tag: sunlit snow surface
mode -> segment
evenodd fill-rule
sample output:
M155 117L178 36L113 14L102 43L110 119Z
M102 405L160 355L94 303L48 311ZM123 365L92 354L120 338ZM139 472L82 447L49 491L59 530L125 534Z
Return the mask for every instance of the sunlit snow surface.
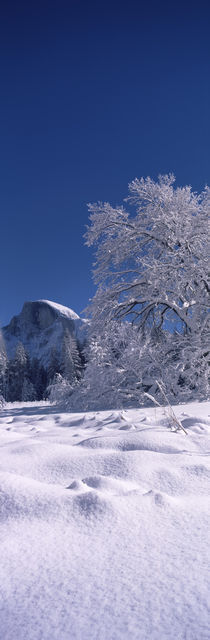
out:
M62 305L48 300L42 300L44 299L40 300L37 302L42 302L47 304L47 305L53 309L54 309L61 315L66 317L70 319L76 320L76 319L80 320L80 317L71 309L67 307Z
M0 558L1 589L0 640L205 640L210 638L208 603L209 594L207 577L209 542L208 538L210 426L210 406L197 403L176 407L175 411L188 433L171 431L168 419L161 408L79 414L61 413L44 403L7 405L0 413L0 479L1 523Z

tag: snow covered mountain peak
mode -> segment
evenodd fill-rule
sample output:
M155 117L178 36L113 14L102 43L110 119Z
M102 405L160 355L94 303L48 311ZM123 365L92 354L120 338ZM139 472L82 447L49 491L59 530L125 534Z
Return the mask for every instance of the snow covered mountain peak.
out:
M35 357L46 367L49 365L52 349L56 349L59 355L61 350L64 334L66 330L75 338L78 344L82 346L85 340L87 321L81 319L72 309L51 301L45 300L39 300L35 301L28 301L24 303L21 313L11 319L10 324L2 329L2 334L7 354L9 358L13 357L18 343L21 342L31 358Z
M41 299L36 302L41 303L42 303L46 305L55 310L59 315L69 318L69 319L78 320L80 319L78 315L71 309L65 306L55 302L47 300ZM27 304L29 303L24 303Z

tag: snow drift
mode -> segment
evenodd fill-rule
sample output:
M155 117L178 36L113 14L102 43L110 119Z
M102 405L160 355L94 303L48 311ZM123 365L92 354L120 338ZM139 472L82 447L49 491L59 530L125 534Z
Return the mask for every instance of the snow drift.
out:
M188 433L170 431L167 415L160 408L76 414L62 413L44 403L17 404L4 407L0 412L1 554L1 637L5 640L103 640L179 640L205 640L209 639L208 598L208 504L210 411L207 403L195 403L176 407L176 413Z

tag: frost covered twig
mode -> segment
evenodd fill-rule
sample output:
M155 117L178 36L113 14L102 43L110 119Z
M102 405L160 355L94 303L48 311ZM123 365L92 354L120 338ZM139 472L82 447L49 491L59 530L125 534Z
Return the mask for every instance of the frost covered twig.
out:
M182 424L176 416L170 403L169 402L164 390L162 386L159 381L156 380L156 384L157 384L159 389L162 394L163 397L167 404L168 408L168 416L176 427L176 430L180 429L184 431L185 435L188 435ZM146 392L145 391L145 395L154 402L154 404L160 407L161 407L160 403L150 394Z

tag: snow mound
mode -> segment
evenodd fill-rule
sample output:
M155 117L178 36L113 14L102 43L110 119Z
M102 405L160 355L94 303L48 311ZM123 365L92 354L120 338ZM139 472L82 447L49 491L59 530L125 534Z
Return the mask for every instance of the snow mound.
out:
M0 553L1 579L1 637L5 640L70 640L171 640L178 639L207 640L209 636L209 617L208 610L209 588L208 568L209 544L207 533L209 524L210 430L210 412L208 403L194 403L173 408L188 433L172 431L163 409L146 409L78 414L60 413L46 403L16 403L0 409L0 501L1 535Z

